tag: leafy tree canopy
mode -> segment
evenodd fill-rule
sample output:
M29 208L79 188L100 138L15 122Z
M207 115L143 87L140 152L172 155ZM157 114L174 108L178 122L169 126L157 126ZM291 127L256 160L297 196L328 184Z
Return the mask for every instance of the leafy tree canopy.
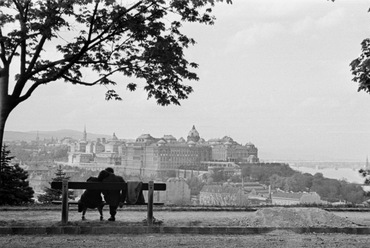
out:
M361 44L361 54L355 59L350 63L351 69L353 76L353 81L359 84L358 89L358 91L364 91L368 93L370 93L370 39L368 38L364 40L363 40Z
M365 181L364 182L365 184L370 185L370 170L362 169L360 169L359 172L364 178Z
M183 49L196 42L181 32L181 22L195 22L209 24L213 24L214 20L210 8L201 8L208 4L214 6L215 0L182 0L174 1L148 0L133 2L128 0L126 5L119 1L90 1L86 0L42 1L30 1L0 1L1 14L0 21L1 32L0 36L2 69L7 73L10 65L17 56L20 61L20 71L11 79L17 82L12 96L20 97L20 101L26 98L40 85L60 79L76 84L89 85L101 84L106 85L113 85L117 83L109 77L115 73L120 73L124 75L144 79L147 84L144 88L149 96L157 99L158 104L165 105L172 103L179 104L179 99L184 99L192 91L192 87L180 84L183 79L198 80L196 74L189 71L191 67L195 68L198 64L189 62L184 58ZM83 82L83 69L87 66L100 75L94 82ZM107 99L113 98L120 99L118 95L112 90L108 90ZM136 90L136 83L128 83L127 87L131 90ZM27 82L32 83L25 94L21 95ZM56 46L47 45L46 42L53 42ZM43 57L47 52L53 56ZM169 14L173 20L169 22Z
M269 178L269 182L273 189L279 188L285 191L300 192L315 192L319 194L322 199L328 201L332 202L339 201L345 201L357 204L362 202L368 199L365 192L360 185L352 184L342 180L340 180L325 178L322 173L317 173L313 175L307 173L303 174L299 172L295 172L292 176L282 176L275 174Z
M147 93L149 98L154 98L159 105L180 104L180 100L186 99L192 91L192 87L185 84L184 80L198 80L198 76L191 69L199 66L195 62L188 62L184 55L184 50L195 43L194 39L181 32L183 22L213 24L215 19L211 12L215 3L224 0L174 0L170 1L160 0L124 1L101 0L0 0L0 114L1 141L6 120L11 111L20 103L29 98L37 87L58 80L86 86L103 85L107 88L106 99L122 99L115 91L107 86L119 83L113 76L120 73L120 83L126 78L133 77L136 81L125 81L127 89L132 91L136 89L139 83L145 82L143 88ZM11 94L9 88L10 82L14 87ZM16 68L12 64L17 66L17 72L10 74ZM87 81L85 76L89 76L92 81ZM96 74L90 77L92 69ZM231 0L224 1L231 4Z

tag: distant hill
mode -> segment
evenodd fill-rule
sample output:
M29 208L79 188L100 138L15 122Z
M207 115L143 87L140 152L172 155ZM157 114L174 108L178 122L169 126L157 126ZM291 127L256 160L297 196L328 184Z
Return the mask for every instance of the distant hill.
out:
M5 131L4 136L4 141L25 141L30 142L28 141L36 140L37 135L38 135L40 140L49 139L54 138L61 139L65 137L69 137L77 140L82 138L83 136L83 132L79 131L64 129L65 130L49 131L31 131L27 132L9 131ZM98 138L112 138L112 135L100 134L87 133L87 136L88 140L95 140Z

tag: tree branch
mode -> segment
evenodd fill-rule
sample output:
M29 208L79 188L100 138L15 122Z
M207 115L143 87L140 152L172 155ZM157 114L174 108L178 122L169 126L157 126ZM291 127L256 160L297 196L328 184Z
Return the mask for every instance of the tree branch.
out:
M113 32L105 37L106 38L102 38L109 30L112 26L114 22L113 20L110 25L100 34L96 37L90 42L91 44L97 41L98 44L107 39L110 37L114 36L116 33L117 32ZM137 7L141 5L143 1L139 1L128 9L123 13L122 12L121 16L125 15ZM95 45L91 46L94 47ZM91 24L90 26L92 26Z
M63 78L67 81L69 81L73 83L73 84L77 84L87 86L92 86L97 84L101 79L98 80L94 82L90 83L85 82L71 78L65 75L60 76Z
M114 22L112 22L103 32L93 39L91 40L92 31L89 31L89 36L87 40L84 45L78 53L66 59L56 61L48 64L44 66L38 68L32 71L39 55L46 40L45 34L42 38L39 43L36 51L33 58L23 79L18 81L12 95L17 94L19 97L24 87L25 82L27 81L26 78L30 78L40 72L51 67L64 62L68 62L68 64L62 68L53 76L46 79L41 80L33 84L23 97L21 97L23 101L29 97L32 93L39 85L54 81L61 77L73 82L73 79L69 78L64 75L87 51L91 49L97 45L102 43L110 37L111 37L117 34L113 30L113 32L105 37L103 37L111 28ZM94 82L90 84L89 83L79 82L79 84L88 85L93 85L99 82L103 79L122 69L123 68L119 68L111 72ZM141 5L144 1L139 1L128 9L121 16L131 11ZM92 30L93 23L90 24L90 30ZM91 21L95 20L93 17ZM94 7L97 8L97 5Z
M0 54L0 58L2 61L4 65L5 66L6 66L8 62L7 61L6 56L5 45L3 39L4 38L2 34L2 30L0 26L0 47L1 49Z
M98 9L99 1L96 1L96 3L92 17L90 22L90 26L89 30L88 39L87 39L89 43L91 40L91 38L93 30L94 23L96 15Z
M90 50L97 45L100 44L110 37L115 35L116 33L117 32L113 32L105 37L103 37L109 30L112 26L114 22L112 22L110 26L107 28L100 34L98 36L91 40L88 39L87 41L81 49L76 55L70 57L70 59L66 60L70 63L60 70L54 78L57 77L56 79L50 80L48 81L52 81L57 79L58 78L63 76L65 72L69 70L85 53L86 52ZM137 7L142 4L143 1L139 1L128 9L126 10L124 14L126 14ZM33 75L37 74L34 72L32 72L32 76ZM93 24L91 22L90 28L91 28ZM89 33L89 38L91 38L90 34ZM107 74L111 76L111 73ZM114 72L116 71L118 70L114 70Z
M27 70L27 74L31 72L31 71L34 67L36 62L39 57L40 54L42 50L46 40L47 39L45 35L43 35L38 45L37 46L36 50L32 59L29 65Z
M41 39L38 45L35 53L29 66L28 67L27 72L25 71L25 66L26 61L21 61L21 65L22 63L24 66L23 71L22 69L21 72L21 76L17 82L15 86L13 91L13 95L20 96L21 93L29 77L33 75L29 75L30 70L33 68L38 58L46 39L45 34ZM22 53L23 55L23 50Z
M22 37L21 43L20 46L21 46L20 69L20 73L22 76L25 72L26 64L26 56L27 52L26 48L27 46L26 39ZM20 21L21 25L22 36L23 36L26 31L26 29L24 21ZM19 18L22 19L23 17Z
M8 63L10 64L14 56L15 55L19 45L19 43L15 44L15 45L12 52L11 53L8 58Z
M18 97L18 99L19 103L24 101L30 97L36 88L42 84L44 83L41 82L37 82L32 85L31 86L26 93L26 94L20 97Z
M123 69L124 68L120 67L108 73L103 75L97 80L91 83L89 83L74 79L69 77L65 75L61 75L61 77L68 81L73 82L71 83L78 84L88 86L92 86L97 84L111 75Z

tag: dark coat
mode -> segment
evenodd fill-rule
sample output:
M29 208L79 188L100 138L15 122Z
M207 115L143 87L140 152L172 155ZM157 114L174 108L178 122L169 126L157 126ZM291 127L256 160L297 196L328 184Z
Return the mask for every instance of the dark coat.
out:
M126 197L126 192L123 190L103 190L102 192L104 196L105 202L111 206L119 206L119 204L124 202ZM125 182L125 180L121 177L107 171L104 170L99 173L98 178L100 181L105 182Z
M85 190L81 197L79 201L79 209L82 208L89 208L93 209L98 207L102 205L103 204L103 200L101 195L101 191L99 190ZM91 177L87 179L87 182L99 182L98 178L96 177Z

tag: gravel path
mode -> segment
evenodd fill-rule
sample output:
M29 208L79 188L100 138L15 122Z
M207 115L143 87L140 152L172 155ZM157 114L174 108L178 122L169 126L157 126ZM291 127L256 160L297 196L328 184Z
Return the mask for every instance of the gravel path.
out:
M324 247L328 248L341 247L352 247L361 248L369 247L370 241L370 235L324 234L298 234L285 230L277 230L269 233L256 235L209 235L169 234L103 235L0 235L0 248L20 248L25 247L29 248L50 247L66 248L73 247L123 247L127 248L134 247L158 247L162 248L179 247L204 247L217 248L226 247L230 248L251 247L261 248L266 247L283 248L298 247ZM168 226L288 226L336 226L342 227L347 226L365 226L370 227L370 212L330 212L319 209L304 209L267 208L253 212L231 211L154 211L154 216L164 221L163 225ZM60 211L54 210L36 211L38 210L18 211L7 210L0 212L0 226L21 226L58 225L61 217ZM118 229L120 225L141 225L142 220L146 218L146 211L119 211L117 215L117 221L113 223L105 221L99 222L99 214L95 211L89 211L87 215L88 221L81 221L81 214L71 209L69 219L73 225L116 225ZM109 216L108 211L104 211L105 219Z
M357 248L365 248L369 247L370 241L370 237L366 235L355 235L333 234L327 235L305 234L294 234L282 231L277 231L268 234L260 235L239 235L235 236L231 235L178 235L128 235L124 236L120 235L67 235L45 236L0 236L0 247L5 248L37 248L41 247L66 248L94 247L107 248L115 247L136 248L141 247L166 248L179 247L186 248L190 247L195 248L201 247L206 248L239 248L243 247L256 248L272 247L277 248L319 247L332 248L336 247Z
M163 221L163 226L238 226L261 227L303 227L314 226L318 227L327 226L337 227L364 226L370 227L370 212L330 212L315 208L266 208L254 212L236 211L154 211L154 217ZM13 211L0 211L0 226L8 226L51 225L57 225L61 219L61 212L56 210L51 210L37 211L33 210L23 211ZM146 211L123 211L121 210L117 213L115 225L122 225L133 224L140 225L146 217ZM98 212L93 210L88 211L86 215L87 221L81 222L81 214L74 210L69 211L69 221L76 225L88 225L92 222L96 225L102 225L108 222L100 222ZM104 214L106 220L109 216L109 212L105 209Z

